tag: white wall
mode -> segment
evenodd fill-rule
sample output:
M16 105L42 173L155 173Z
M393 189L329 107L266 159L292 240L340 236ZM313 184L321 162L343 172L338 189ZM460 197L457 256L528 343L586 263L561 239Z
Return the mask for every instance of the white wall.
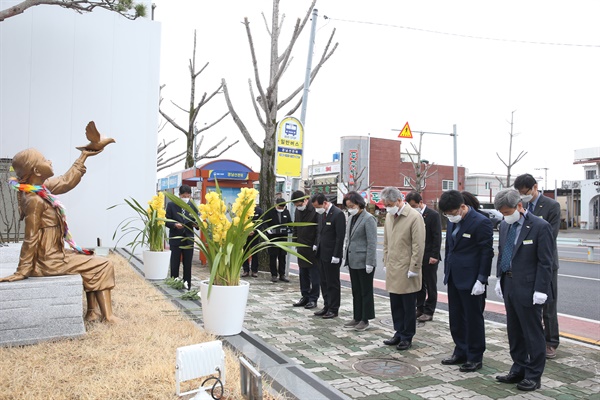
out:
M131 213L125 206L106 210L130 195L144 204L155 193L160 43L160 24L145 18L132 21L104 10L81 14L55 6L37 6L0 23L0 157L11 158L17 151L34 146L52 161L56 176L64 173L81 153L74 147L86 144L85 127L90 120L94 120L100 132L115 139L117 143L109 145L102 154L86 160L88 171L79 185L70 193L62 195L61 199L67 208L68 222L76 241L82 246L95 246L97 237L101 238L104 245L112 244L111 238L118 223ZM2 9L11 5L3 0Z

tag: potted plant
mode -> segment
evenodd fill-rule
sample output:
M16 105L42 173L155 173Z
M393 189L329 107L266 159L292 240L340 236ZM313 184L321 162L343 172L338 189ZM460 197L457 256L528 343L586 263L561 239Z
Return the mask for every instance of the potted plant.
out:
M130 217L121 222L115 231L113 238L114 239L119 229L123 234L119 240L124 236L135 232L135 237L126 245L131 247L132 253L139 246L148 247L148 250L144 249L143 254L144 274L146 279L151 280L158 280L165 279L168 273L170 256L171 250L165 250L166 229L165 231L165 220L166 211L164 206L165 202L165 196L163 192L160 192L149 201L146 210L136 199L123 199L138 215ZM140 229L139 222L143 225Z
M190 207L176 196L166 193L167 197L185 210L194 218L199 231L194 233L194 241L199 250L206 258L210 271L210 278L201 282L200 288L204 325L207 331L221 336L234 335L241 332L250 283L240 280L242 264L248 258L267 248L276 246L300 258L305 259L293 249L304 245L289 241L273 241L258 228L263 222L262 217L258 220L253 220L255 201L258 191L252 188L242 188L230 210L226 207L217 182L216 191L207 193L205 197L205 203L199 205L197 213ZM247 247L247 238L253 230L261 238ZM289 223L285 226L305 226L311 223ZM271 229L282 226L271 226Z

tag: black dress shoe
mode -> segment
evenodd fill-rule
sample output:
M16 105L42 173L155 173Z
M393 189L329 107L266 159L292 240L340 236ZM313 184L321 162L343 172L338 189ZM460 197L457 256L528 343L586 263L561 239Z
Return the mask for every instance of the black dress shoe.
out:
M259 276L258 275L256 272L252 272L251 276L255 278Z
M315 312L314 313L315 316L323 316L329 311L325 308L324 308L320 310Z
M400 341L398 345L396 347L397 350L406 350L410 349L412 345L411 342L407 341Z
M248 272L242 272L244 273L240 276L243 277L247 277L251 274Z
M284 276L280 276L279 278L279 282L280 281L288 283L290 282L289 279L288 279Z
M304 307L306 309L310 309L315 308L317 307L317 303L311 301L307 303Z
M338 316L338 314L330 311L329 311L321 317L324 319L330 319L334 318Z
M496 380L502 383L512 384L521 382L524 378L522 375L515 374L515 373L510 372L506 375L502 375L496 376Z
M461 365L459 369L460 372L474 372L482 368L482 362L476 362L468 361Z
M392 338L384 340L383 343L390 346L398 345L401 341L400 337L392 337Z
M293 304L294 307L302 307L309 303L309 299L305 297L303 297L298 301L294 303Z
M517 384L517 389L524 391L533 391L540 388L541 387L541 383L528 379L524 379Z
M466 362L466 358L457 356L458 355L453 354L451 357L444 359L441 362L441 364L446 365L456 365L461 364Z

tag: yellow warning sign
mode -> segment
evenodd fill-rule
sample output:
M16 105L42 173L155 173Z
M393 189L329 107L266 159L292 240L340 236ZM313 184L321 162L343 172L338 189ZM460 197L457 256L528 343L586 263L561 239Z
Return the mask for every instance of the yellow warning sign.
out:
M406 123L398 136L400 138L404 138L411 139L413 138L411 130L408 122L406 122Z

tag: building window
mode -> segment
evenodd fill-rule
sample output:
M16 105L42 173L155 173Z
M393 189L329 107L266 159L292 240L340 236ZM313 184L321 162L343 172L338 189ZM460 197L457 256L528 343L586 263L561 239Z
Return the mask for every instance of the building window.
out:
M491 182L485 182L485 188L486 190L490 190L491 188Z
M408 177L404 177L404 187L410 187L410 178Z
M586 180L596 179L596 175L594 170L587 170L586 172L585 170L586 176Z
M442 183L442 189L443 191L452 190L454 189L454 181L452 180L443 180Z

